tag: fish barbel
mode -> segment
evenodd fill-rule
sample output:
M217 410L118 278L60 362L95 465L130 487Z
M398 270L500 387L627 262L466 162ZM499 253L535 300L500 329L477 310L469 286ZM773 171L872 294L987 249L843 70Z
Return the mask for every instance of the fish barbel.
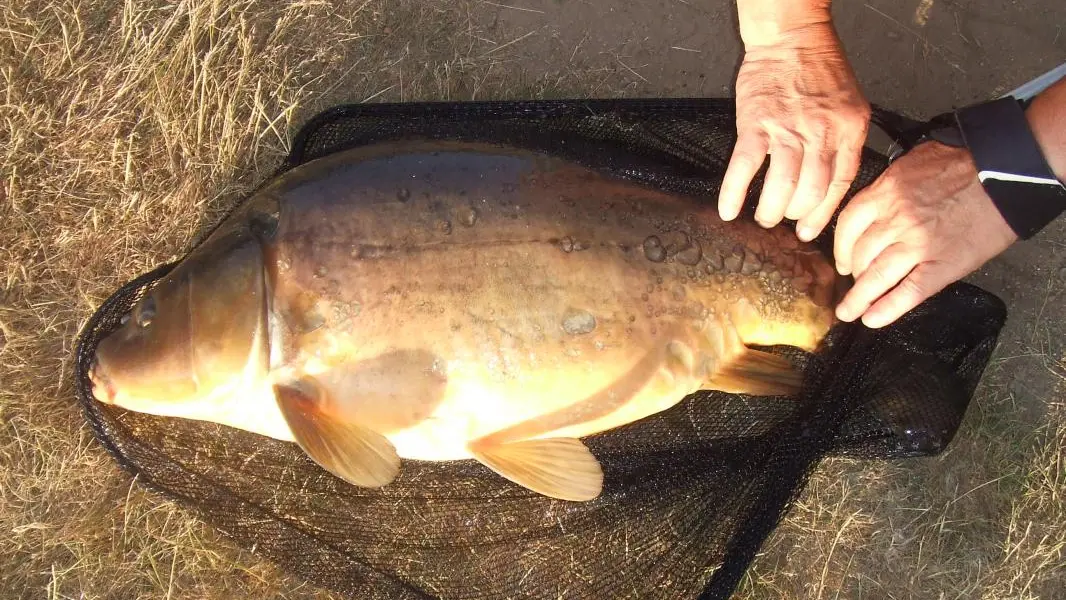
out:
M354 485L373 487L387 484L398 474L401 458L431 461L475 459L505 478L547 496L584 502L602 493L603 469L581 439L667 410L700 388L767 396L797 393L802 377L786 359L750 346L790 345L814 352L834 322L833 306L841 281L820 249L800 242L784 225L769 230L744 220L723 223L709 204L599 173L569 161L508 147L473 143L412 141L381 144L336 153L296 167L257 192L134 306L122 326L99 344L91 373L96 399L134 411L215 422L298 444L317 464Z

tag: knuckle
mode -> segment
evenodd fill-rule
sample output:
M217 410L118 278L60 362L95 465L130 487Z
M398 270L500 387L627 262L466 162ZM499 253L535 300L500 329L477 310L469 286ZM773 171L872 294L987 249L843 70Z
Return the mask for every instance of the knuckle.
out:
M831 181L828 186L828 192L831 194L844 194L851 188L854 178L837 177L837 178Z
M914 228L920 231L925 229L923 216L920 210L912 204L908 202L901 202L895 208L894 213L895 219L900 226L906 228Z
M859 131L857 126L850 127L841 134L838 140L838 154L843 157L843 165L850 169L857 169L861 160L862 150L865 138L863 131Z
M812 146L830 146L830 140L834 138L838 125L838 117L832 113L828 113L805 118L802 124L802 136L804 141Z
M871 281L877 285L882 287L889 282L889 278L886 266L881 261L875 261L867 268L866 272ZM854 254L857 256L861 248L856 248Z
M838 231L842 230L847 231L851 226L852 221L856 219L857 209L854 201L844 205L837 217L837 227ZM848 249L842 247L845 246L843 239L838 235L835 239L835 245L844 250ZM824 211L828 213L832 211Z
M901 293L914 300L919 301L925 298L927 294L927 289L925 285L917 281L911 277L907 277L897 286Z
M819 161L824 164L830 164L836 151L830 141L835 137L829 128L822 129L811 131L804 135L803 140L804 146L808 152L815 152Z
M879 203L876 189L867 188L861 191L853 197L845 207L845 211L855 214L864 213L875 209Z
M755 152L743 150L738 150L731 158L730 163L737 166L752 166L762 157L757 157Z
M733 155L748 158L758 158L765 155L765 145L758 136L746 136L738 140L734 147Z
M915 227L918 223L916 217L908 210L905 208L896 212L893 219L895 225L899 228L905 230L909 230Z
M797 150L803 146L803 135L794 129L790 128L780 128L772 133L772 137L774 146L791 150Z
M780 137L775 140L775 150L778 155L785 154L791 157L798 157L804 146L804 142L802 138L790 134L786 137Z
M729 162L738 166L756 166L762 162L765 154L749 148L742 148L738 147L734 152Z
M756 217L761 220L768 219L784 213L786 208L783 201L776 194L768 197L764 196L759 199L756 210Z
M789 192L795 193L795 190L798 185L798 178L794 175L780 175L767 182L766 187L770 189L774 194L781 194ZM775 204L785 205L786 197L779 200L775 200Z
M736 146L747 146L756 142L766 134L762 128L748 123L738 123Z
M864 114L870 114L872 111L871 104L865 96L861 94L856 94L850 98L850 111L847 111L853 116L860 116Z
M878 187L882 193L892 196L899 196L904 191L906 187L903 182L894 172L882 179Z
M857 176L859 172L861 164L861 156L857 154L853 154L848 148L838 153L834 170L834 180L848 183L849 185ZM881 180L875 179L869 186L875 187Z

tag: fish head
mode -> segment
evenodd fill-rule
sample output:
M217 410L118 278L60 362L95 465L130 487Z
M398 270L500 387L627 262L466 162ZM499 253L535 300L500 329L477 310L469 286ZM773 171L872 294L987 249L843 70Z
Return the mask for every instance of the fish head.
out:
M206 242L162 279L123 318L121 326L99 343L89 372L95 398L102 402L135 411L158 415L208 419L229 394L265 375L269 355L262 251L255 239L237 233Z

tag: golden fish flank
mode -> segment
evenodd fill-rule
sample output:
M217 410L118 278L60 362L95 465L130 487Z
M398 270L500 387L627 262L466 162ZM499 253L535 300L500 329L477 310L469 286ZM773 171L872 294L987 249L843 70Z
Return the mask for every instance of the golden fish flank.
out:
M825 257L783 227L768 231L748 222L722 223L712 206L601 175L572 163L514 149L476 144L411 142L359 148L310 162L278 178L254 197L135 306L127 323L100 344L92 374L97 398L130 410L216 422L299 444L322 467L357 486L384 486L396 476L402 458L437 461L473 458L519 485L554 498L588 501L601 493L603 476L599 463L580 439L665 411L701 388L765 395L796 393L802 378L786 360L748 346L786 344L814 351L833 323L832 305L840 282Z

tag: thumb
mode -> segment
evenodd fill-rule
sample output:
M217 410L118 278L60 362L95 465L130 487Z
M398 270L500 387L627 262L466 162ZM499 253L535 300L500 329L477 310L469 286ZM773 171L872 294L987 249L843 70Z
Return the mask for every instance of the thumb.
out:
M834 235L834 249L833 253L837 266L837 271L842 275L852 274L853 269L853 251L855 245L869 227L875 223L881 215L880 207L881 203L880 191L876 184L857 193L839 214Z

